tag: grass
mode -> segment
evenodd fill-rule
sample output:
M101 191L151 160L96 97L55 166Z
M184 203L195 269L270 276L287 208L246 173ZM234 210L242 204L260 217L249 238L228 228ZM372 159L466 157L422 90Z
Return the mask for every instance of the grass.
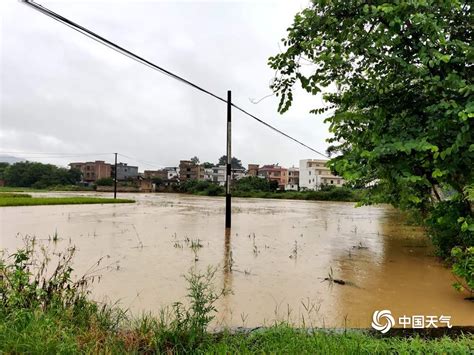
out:
M55 185L44 188L38 189L40 188L22 187L0 186L0 193L3 192L36 192L59 191L94 191L93 187L88 187L73 185Z
M8 194L0 194L0 207L19 206L55 205L82 204L99 204L122 203L132 203L136 201L129 199L97 198L99 197L32 197L28 195L23 195L17 194L16 196L12 196Z
M474 352L474 335L465 335L455 338L424 339L417 336L409 338L387 337L378 337L359 331L336 332L326 331L310 331L293 328L287 324L277 324L272 327L245 333L232 334L229 330L217 334L208 332L208 327L216 312L215 302L229 290L215 290L213 285L216 269L209 269L202 274L192 269L186 277L188 285L188 305L177 302L158 316L145 315L138 318L129 317L126 312L118 307L99 304L88 299L88 288L97 278L100 263L85 275L73 280L71 265L76 248L70 247L63 251L48 255L51 245L41 245L33 238L25 238L25 245L10 256L0 255L0 353L165 353L170 354L191 353L202 354L206 353L221 354L281 353L288 354L314 353L331 354L414 354L435 353L468 354Z

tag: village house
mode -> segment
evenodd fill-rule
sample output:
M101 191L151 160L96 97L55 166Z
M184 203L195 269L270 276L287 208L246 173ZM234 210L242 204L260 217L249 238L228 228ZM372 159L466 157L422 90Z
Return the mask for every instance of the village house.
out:
M299 189L299 168L295 167L292 167L288 169L288 182L286 186L285 185L285 190L289 190L298 191Z
M112 177L112 165L107 163L104 161L96 161L94 162L74 162L69 164L70 168L79 170L82 174L82 182L89 183L93 183L99 179L108 178Z
M143 176L145 179L149 179L158 178L163 180L167 180L168 178L168 171L164 169L159 169L161 170L145 170L143 174Z
M313 159L306 159L300 160L299 169L299 183L300 189L307 190L319 190L322 185L328 185L341 186L344 182L343 178L332 174L329 168L326 166L327 160Z
M137 166L130 166L126 163L121 162L117 164L117 180L120 181L133 179L137 179L139 175ZM115 167L113 164L111 168L112 172L112 176L115 176Z
M179 178L180 182L183 182L189 180L204 180L204 169L201 165L193 163L192 161L188 160L181 160L179 166Z
M254 177L258 176L259 169L259 165L257 164L248 164L247 175L248 176L254 176Z
M284 190L286 185L288 184L288 169L282 167L277 164L270 165L265 165L258 169L258 175L270 181L277 181L279 190Z

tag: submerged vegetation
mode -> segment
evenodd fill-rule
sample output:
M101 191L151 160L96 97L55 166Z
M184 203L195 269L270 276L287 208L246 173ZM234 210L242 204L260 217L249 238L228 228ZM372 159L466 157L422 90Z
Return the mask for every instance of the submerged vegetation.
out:
M92 352L111 353L135 352L146 353L253 353L257 352L270 353L386 353L395 351L399 353L471 353L474 349L474 337L467 334L454 339L446 337L435 339L424 339L417 336L408 338L382 338L360 331L350 331L338 332L296 329L285 323L279 323L268 328L238 333L226 330L217 333L210 331L209 326L216 313L216 300L230 290L214 288L215 269L209 268L204 272L199 272L192 268L186 277L188 288L186 304L178 302L163 310L156 316L150 314L135 318L117 306L111 306L93 301L89 298L89 286L100 279L99 271L104 269L100 261L82 277L74 278L72 264L76 249L72 246L61 252L49 253L54 245L39 245L34 238L25 238L25 245L11 255L0 254L0 352L11 353L88 353Z
M56 205L79 204L99 204L122 203L132 203L136 201L129 199L115 199L111 198L89 197L84 197L80 196L74 197L33 197L29 194L11 193L0 193L0 207L15 206L25 206L48 205Z

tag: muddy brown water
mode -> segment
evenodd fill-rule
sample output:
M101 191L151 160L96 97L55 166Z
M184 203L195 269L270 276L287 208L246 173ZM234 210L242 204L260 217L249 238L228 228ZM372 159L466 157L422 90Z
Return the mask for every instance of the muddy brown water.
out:
M137 200L137 204L12 207L0 209L0 247L11 251L21 244L21 236L33 235L42 240L57 233L60 239L55 248L62 249L70 242L78 247L74 266L78 273L84 272L100 258L105 257L102 264L111 266L102 272L102 281L93 284L93 298L102 301L117 302L135 314L143 312L155 313L176 301L185 301L186 285L183 276L192 266L204 271L209 266L217 267L215 287L229 287L233 291L219 300L215 324L221 326L254 326L271 324L276 320L289 320L299 325L335 327L369 327L374 310L389 309L395 315L450 315L452 325L474 325L474 303L463 300L466 295L457 292L450 286L454 281L451 273L435 257L427 239L420 228L407 225L399 212L387 206L354 208L353 203L251 199L233 199L233 228L227 237L224 230L224 199L173 194L126 194ZM346 286L324 281L330 275L334 278L346 281ZM189 245L198 239L202 247L194 251Z

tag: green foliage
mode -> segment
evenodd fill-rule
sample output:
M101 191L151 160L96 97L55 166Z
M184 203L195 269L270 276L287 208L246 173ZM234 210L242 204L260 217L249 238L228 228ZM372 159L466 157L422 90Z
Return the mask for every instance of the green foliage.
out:
M181 183L179 187L180 192L190 193L200 195L212 196L216 196L220 195L224 193L224 188L215 183L210 181L202 180L187 180Z
M470 247L463 249L460 247L456 247L452 249L453 266L452 269L454 274L459 277L465 280L464 284L460 279L454 285L454 287L460 290L467 290L472 293L474 293L474 247Z
M429 234L437 250L438 255L444 258L449 258L452 248L459 246L464 248L474 245L474 222L472 217L465 217L468 213L466 204L461 201L452 200L448 201L442 201L432 208L426 221Z
M5 168L3 175L7 186L20 187L45 188L56 185L72 185L78 183L81 178L81 172L75 169L71 169L59 168L50 164L44 164L36 162L18 162Z
M268 180L254 176L247 176L249 177L244 177L236 181L233 189L237 192L263 191L273 191L275 190L270 184Z
M108 178L101 178L96 180L95 184L98 186L112 186L114 185L114 181L112 177L111 179L110 177Z
M197 165L198 163L199 165L200 160L197 156L193 156L195 157L190 158L190 161L193 163Z
M205 162L201 165L206 169L213 168L214 166L214 164L209 162Z
M136 201L129 199L117 199L109 198L87 197L33 197L33 199L30 195L22 196L24 195L10 196L2 196L5 194L0 194L0 207L15 206L26 206L49 205L57 205L80 204L101 204L124 203L133 203Z
M284 42L285 51L269 59L269 65L279 73L272 88L280 97L279 111L283 113L291 107L293 86L298 82L308 92L314 95L324 91L323 98L329 105L313 110L315 114L325 114L331 133L329 153L339 153L330 162L330 168L353 186L377 185L360 203L388 202L399 208L416 210L426 217L430 232L441 255L448 256L454 245L473 246L472 234L468 235L474 209L471 196L474 179L474 101L473 66L468 64L474 59L472 22L473 5L466 1L411 1L362 3L358 2L314 0L308 8L297 14ZM302 61L315 65L302 67ZM453 201L445 203L446 197Z
M231 168L234 169L243 169L242 163L241 160L237 159L236 157L232 157L231 162ZM227 163L227 157L228 156L224 155L219 158L217 166L218 165L226 165Z
M9 163L4 162L0 162L0 179L4 179L5 178L4 175L5 170L8 168L9 164Z

